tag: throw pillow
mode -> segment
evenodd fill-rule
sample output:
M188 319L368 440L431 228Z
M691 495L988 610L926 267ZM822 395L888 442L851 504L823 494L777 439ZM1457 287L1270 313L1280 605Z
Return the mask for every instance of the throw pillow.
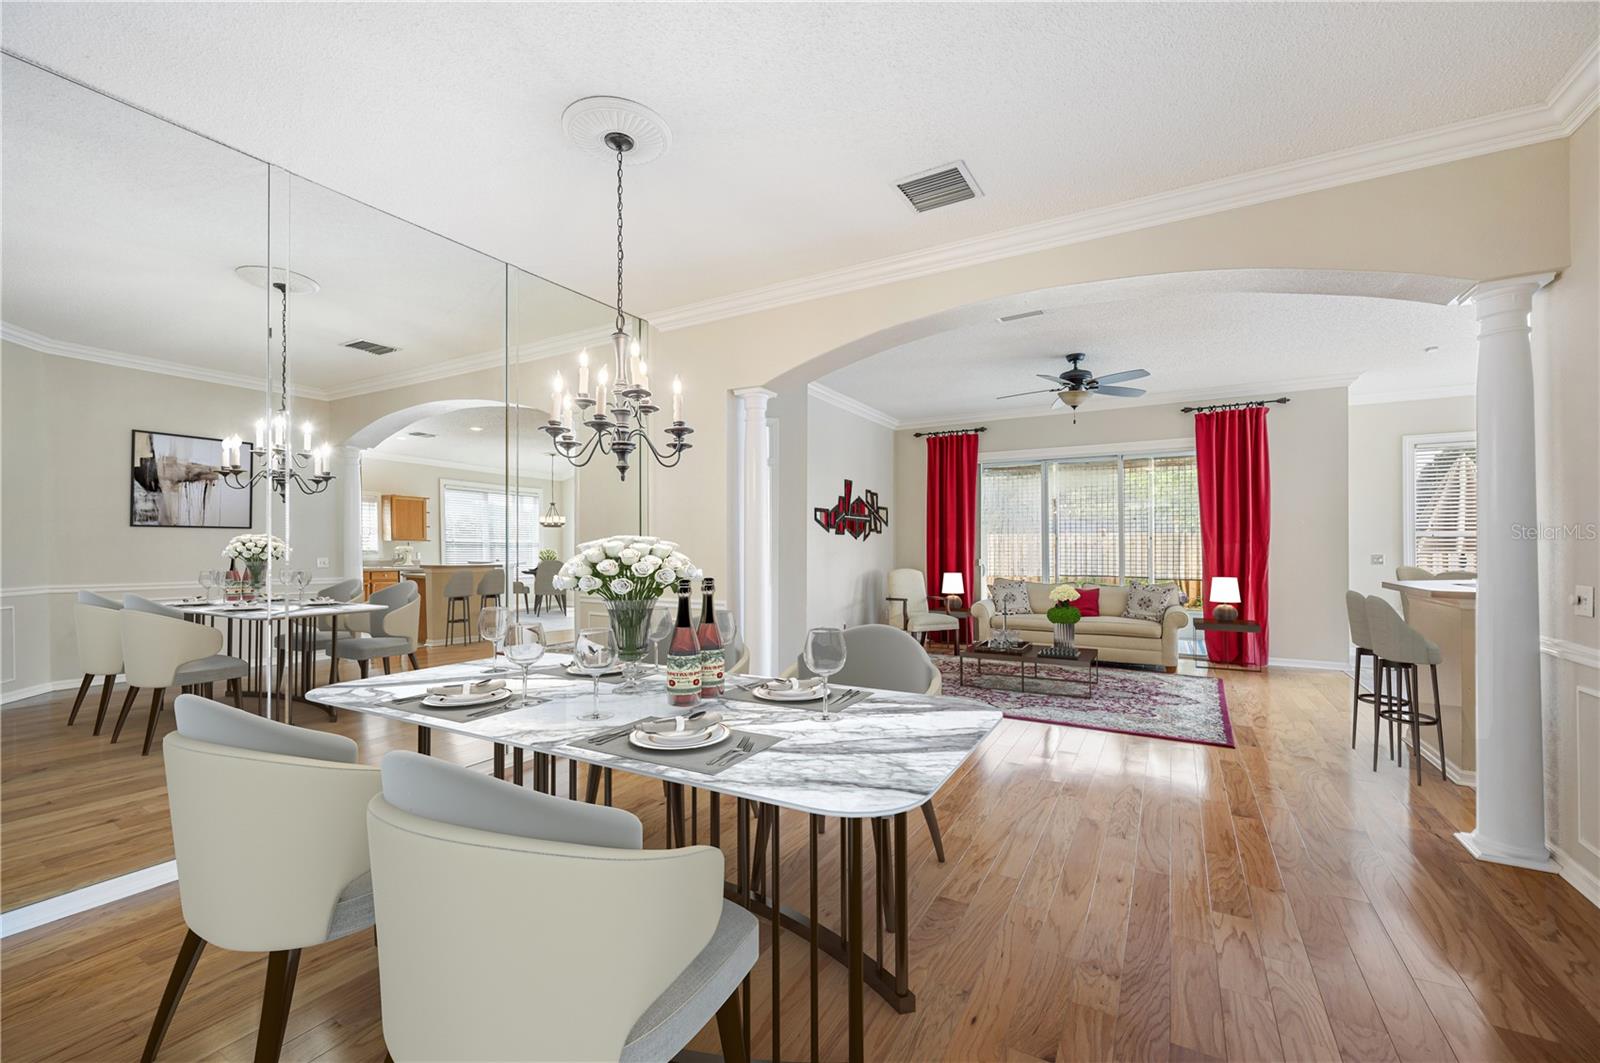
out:
M992 595L997 613L1008 615L1017 615L1031 613L1031 605L1025 580L997 579L993 583Z
M1127 584L1131 588L1143 587L1170 588L1176 591L1178 596L1175 604L1182 605L1187 605L1188 601L1187 593L1175 581L1151 581L1137 577L1130 577Z
M1168 608L1181 604L1182 593L1176 586L1168 586L1137 585L1130 588L1123 616L1131 618L1143 619L1160 622Z
M1084 618L1100 616L1100 604L1099 600L1100 588L1096 587L1079 587L1079 598L1071 604L1077 607Z

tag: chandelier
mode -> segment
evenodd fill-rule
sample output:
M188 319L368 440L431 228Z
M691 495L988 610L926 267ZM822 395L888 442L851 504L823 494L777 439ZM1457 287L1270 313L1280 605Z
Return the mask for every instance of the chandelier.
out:
M242 436L234 434L222 439L221 471L223 482L237 489L251 490L262 480L269 480L280 501L285 499L288 484L292 482L303 494L312 495L324 492L335 477L330 472L330 444L313 445L313 427L308 420L301 427L303 447L295 449L291 444L287 376L287 311L289 280L298 276L286 273L286 281L270 280L270 287L279 293L282 305L280 329L280 387L279 410L269 421L258 418L246 467ZM268 276L262 267L239 267L238 273L248 280ZM315 283L302 278L310 287L301 290L316 291Z
M568 519L558 511L556 499L556 483L554 471L554 455L552 454L550 463L551 467L550 479L551 491L551 502L539 519L540 527L553 528L565 527Z
M624 252L623 169L625 156L636 147L635 137L612 127L599 140L616 157L616 253L617 269L613 369L600 365L591 391L587 349L579 354L576 392L567 392L561 372L554 375L550 419L541 429L550 435L557 452L576 468L585 466L598 454L613 456L621 479L625 482L633 453L643 451L664 468L675 467L691 444L686 439L694 430L682 418L682 384L673 379L671 420L659 445L651 436L649 418L660 411L649 386L648 367L643 358L638 338L629 335L624 307ZM627 101L597 96L574 104L564 118L574 135L584 134L583 124L597 117L624 115L658 141L656 149L665 138L665 125L653 112Z

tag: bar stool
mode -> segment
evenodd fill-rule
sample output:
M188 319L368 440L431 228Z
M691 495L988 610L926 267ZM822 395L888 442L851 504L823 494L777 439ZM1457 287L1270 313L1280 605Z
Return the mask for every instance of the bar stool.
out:
M506 576L504 570L496 569L484 573L477 584L476 592L479 597L480 610L492 604L498 606L506 587Z
M1375 662L1373 693L1363 693L1360 684L1363 657L1376 657L1373 650L1366 610L1366 598L1359 591L1349 590L1346 594L1347 617L1351 641L1355 648L1355 654L1352 705L1352 749L1356 749L1359 708L1361 703L1375 704L1378 676Z
M472 573L462 572L451 576L444 589L447 608L446 639L446 646L451 645L454 626L460 623L465 633L465 641L471 641L472 625L470 621L470 598L474 587ZM460 606L460 614L456 615L458 602Z
M1417 784L1421 783L1422 773L1419 729L1425 725L1437 727L1441 776L1448 783L1437 671L1442 655L1438 647L1403 621L1397 612L1383 599L1373 596L1366 599L1366 615L1377 666L1375 680L1374 771L1377 767L1378 719L1388 720L1404 729L1409 725ZM1419 669L1423 665L1430 667L1435 712L1431 715L1422 712L1418 691ZM1399 746L1403 766L1403 739Z
M530 605L530 586L522 580L515 580L513 584L513 599L520 602L520 612L524 615L534 612Z

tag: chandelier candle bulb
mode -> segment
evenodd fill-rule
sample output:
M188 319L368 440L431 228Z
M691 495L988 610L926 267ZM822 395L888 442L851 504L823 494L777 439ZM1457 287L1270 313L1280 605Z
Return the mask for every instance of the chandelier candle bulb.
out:
M264 447L266 423L264 419L257 419L255 423L254 440L254 448L259 451Z
M646 391L649 391L648 376L648 367L646 361L641 357L638 362L638 387Z
M589 375L589 357L586 347L580 351L578 358L578 378L577 395L584 396L588 395Z
M303 443L302 450L309 452L313 447L313 426L311 422L305 421L302 425L302 433Z
M563 406L564 380L561 373L557 371L552 380L552 390L550 412L550 419L554 422L560 422Z
M675 375L672 386L672 420L681 424L683 420L682 411L682 395L683 389L681 379Z

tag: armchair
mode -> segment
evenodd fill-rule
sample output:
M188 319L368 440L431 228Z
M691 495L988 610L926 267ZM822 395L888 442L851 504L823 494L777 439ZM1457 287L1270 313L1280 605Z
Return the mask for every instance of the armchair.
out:
M944 631L956 634L959 630L959 619L947 613L931 611L928 606L929 596L924 576L918 569L894 569L889 573L887 585L888 623L915 636L919 642L925 642L928 633Z

